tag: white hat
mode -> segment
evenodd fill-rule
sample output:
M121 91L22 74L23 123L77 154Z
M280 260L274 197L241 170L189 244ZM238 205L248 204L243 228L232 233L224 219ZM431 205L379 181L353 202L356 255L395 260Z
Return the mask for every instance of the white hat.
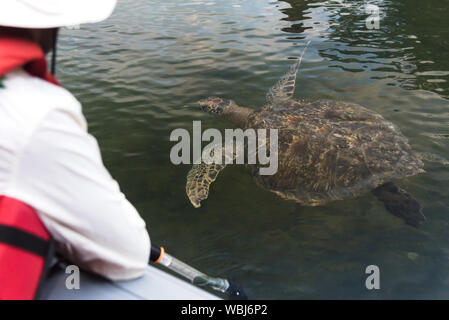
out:
M51 28L67 26L73 26L85 23L94 23L104 20L110 16L116 4L117 0L0 0L0 26L16 27L21 28Z

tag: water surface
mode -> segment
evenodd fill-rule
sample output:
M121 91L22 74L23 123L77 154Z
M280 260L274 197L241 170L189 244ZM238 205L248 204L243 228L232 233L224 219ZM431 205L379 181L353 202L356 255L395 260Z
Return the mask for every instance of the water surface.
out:
M201 112L194 107L197 100L212 95L231 98L241 105L256 109L263 105L266 92L287 70L308 40L312 41L305 55L297 83L296 97L342 100L361 104L394 122L409 139L414 150L434 154L449 160L449 1L436 0L360 1L249 1L180 1L135 0L119 2L118 8L110 19L100 24L62 30L58 71L59 79L83 104L90 131L99 140L105 164L120 184L123 191L146 220L153 241L163 245L174 255L207 273L235 277L251 298L285 299L350 298L372 299L385 298L449 298L449 169L440 162L426 162L427 173L398 182L422 203L428 222L420 229L411 228L390 214L369 194L356 199L335 202L323 207L298 207L257 186L241 165L227 168L212 187L210 197L200 209L193 209L185 194L185 178L190 166L170 163L170 132L177 127L192 130L192 120L202 120L203 128L229 128L228 124ZM370 291L365 288L365 267L371 264L379 265L381 272L381 289ZM366 29L364 7L367 2L380 7L380 30Z

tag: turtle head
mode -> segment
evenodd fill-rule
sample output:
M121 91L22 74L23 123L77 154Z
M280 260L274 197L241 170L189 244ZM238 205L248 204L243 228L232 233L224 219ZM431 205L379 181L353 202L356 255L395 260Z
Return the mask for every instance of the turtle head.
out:
M213 96L199 101L199 103L201 110L210 114L217 116L222 117L226 119L235 125L240 127L244 126L248 117L254 110L238 106L233 100L225 99Z
M214 97L209 97L205 99L200 100L199 102L201 110L210 114L217 116L222 116L224 112L225 112L230 108L237 106L235 102L234 101L212 96Z

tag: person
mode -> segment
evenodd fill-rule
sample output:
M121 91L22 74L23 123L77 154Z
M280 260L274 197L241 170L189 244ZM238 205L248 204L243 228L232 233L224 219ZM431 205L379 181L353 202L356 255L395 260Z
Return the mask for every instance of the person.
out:
M17 203L34 211L54 241L57 251L75 265L113 280L123 280L137 278L143 274L149 259L151 245L145 222L134 207L126 198L103 164L98 144L94 137L88 133L87 126L80 104L69 92L60 86L56 78L47 70L46 53L56 49L56 37L58 28L102 21L111 14L116 4L116 0L1 0L0 5L0 226L13 211L6 203ZM19 278L25 276L16 273L5 275L7 259L3 257L0 249L0 281L9 277ZM3 243L7 250L12 249Z

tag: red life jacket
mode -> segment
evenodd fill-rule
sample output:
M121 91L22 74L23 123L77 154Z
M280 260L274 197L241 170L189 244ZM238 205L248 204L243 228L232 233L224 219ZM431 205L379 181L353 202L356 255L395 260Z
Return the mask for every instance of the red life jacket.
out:
M33 208L15 199L3 196L0 196L0 299L16 300L31 299L35 297L39 284L45 272L46 263L51 258L52 250L51 239L50 234L41 221L36 212Z
M52 246L50 234L33 208L20 201L0 194L0 299L16 300L21 299L34 299L36 295L40 282L45 274L47 263L52 256ZM0 78L14 69L20 67L32 75L43 79L58 86L57 80L47 71L47 65L43 51L37 44L23 39L5 38L0 38Z

